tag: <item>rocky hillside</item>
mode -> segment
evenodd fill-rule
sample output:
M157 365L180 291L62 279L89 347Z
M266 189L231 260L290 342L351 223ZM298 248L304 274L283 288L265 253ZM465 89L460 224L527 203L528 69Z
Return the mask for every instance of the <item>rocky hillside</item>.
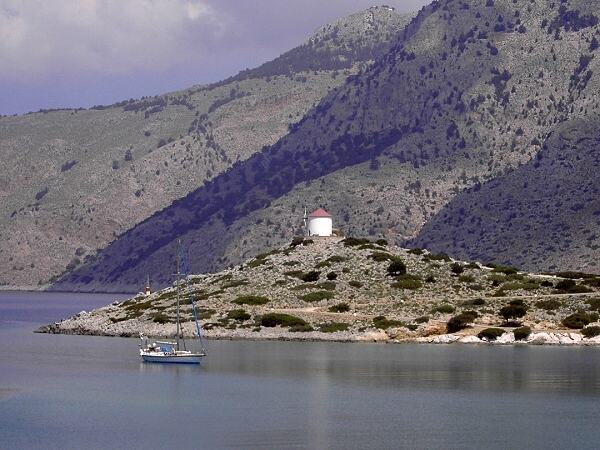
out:
M457 257L489 261L498 261L531 270L538 269L553 271L572 266L593 273L599 272L600 240L600 179L597 174L600 163L600 120L589 118L562 123L547 141L545 148L534 160L506 175L470 189L455 197L445 208L426 224L413 244L449 253Z
M297 238L289 245L258 256L237 267L214 274L190 276L180 290L185 333L191 337L194 330L190 297L196 302L205 336L220 338L330 339L341 340L412 340L447 342L461 339L465 342L491 341L505 334L503 343L520 339L551 343L553 338L581 342L582 334L571 335L569 330L585 328L582 333L590 338L600 333L600 327L592 324L598 320L600 276L578 279L581 274L564 274L565 278L522 273L506 266L486 267L478 263L455 261L443 254L434 254L416 249L410 250L389 246L383 239L372 243L367 239L318 238L314 240ZM174 336L177 298L176 284L147 296L142 295L44 327L44 332L132 336L141 332L151 336Z
M388 53L332 91L291 128L290 133L264 151L232 166L230 170L119 237L93 260L59 280L56 289L130 289L138 286L148 272L164 285L164 264L174 252L174 241L181 236L192 250L192 269L197 272L217 270L291 239L300 224L302 205L323 206L334 215L337 226L354 235L384 236L397 244L414 238L426 222L460 193L528 165L547 147L558 125L566 121L590 120L598 106L598 12L593 4L579 0L550 3L521 0L478 0L470 2L439 0L424 8L403 32ZM555 214L565 218L572 214L571 205L557 197ZM544 247L535 249L538 261L544 261L548 251ZM578 257L567 259L580 268ZM486 254L496 261L491 247Z
M237 161L243 161L288 133L288 127L302 118L306 112L332 89L390 47L393 39L411 18L376 6L318 30L306 43L263 66L211 86L200 86L160 96L129 100L108 106L97 106L90 109L43 111L21 116L0 118L0 283L21 286L43 285L53 277L82 265L115 238L155 212L164 208L230 168Z

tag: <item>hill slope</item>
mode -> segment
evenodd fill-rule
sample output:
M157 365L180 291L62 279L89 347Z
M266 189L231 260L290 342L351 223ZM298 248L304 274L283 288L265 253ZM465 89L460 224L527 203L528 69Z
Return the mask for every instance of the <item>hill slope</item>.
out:
M536 333L566 329L560 321L577 311L585 311L582 321L593 322L598 320L597 310L600 304L595 286L600 286L600 278L574 281L555 277L520 273L505 267L493 268L452 260L446 256L388 246L384 241L330 238L303 241L295 240L292 244L263 254L236 267L216 274L192 275L179 292L184 333L190 336L194 333L190 296L196 301L205 335L216 338L374 340L420 339L448 342L434 336L447 334L447 323L452 316L465 317L463 334L470 335L465 342L482 342L472 336L487 327L505 325L506 337L510 339L515 324L505 324L505 318L518 318L533 329L532 340ZM173 285L149 296L142 295L44 327L43 332L135 336L140 332L150 336L174 336L178 292ZM573 337L567 333L565 342L573 343ZM578 324L566 321L569 326L581 328Z
M284 137L267 150L235 165L226 173L122 235L91 262L58 281L56 289L133 289L149 273L164 284L163 267L173 253L174 240L182 236L192 251L192 269L197 272L219 269L289 239L299 228L302 205L323 206L336 216L336 225L353 234L385 235L399 243L416 236L421 227L459 192L502 175L534 159L559 123L587 116L598 106L597 46L598 22L594 6L580 0L553 4L506 0L465 2L445 0L426 6L404 31L393 48L371 66L333 90Z
M21 286L43 284L67 270L75 269L115 238L156 211L160 210L227 170L234 162L244 160L285 135L290 124L297 121L330 90L369 61L389 48L392 39L411 18L385 8L373 7L318 30L310 40L266 65L280 70L254 69L212 86L197 86L183 91L84 110L45 111L21 116L0 118L0 279L0 283Z
M547 142L546 149L539 153L535 160L504 176L461 193L424 226L416 240L412 244L450 253L458 257L489 261L493 260L523 268L551 271L566 267L573 267L592 272L598 272L600 241L600 235L597 231L600 224L600 179L597 172L600 165L600 120L591 118L562 123Z

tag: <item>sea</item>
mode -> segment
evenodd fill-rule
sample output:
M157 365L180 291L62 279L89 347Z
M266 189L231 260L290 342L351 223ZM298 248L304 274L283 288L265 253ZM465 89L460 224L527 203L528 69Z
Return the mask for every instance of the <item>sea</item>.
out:
M600 449L600 349L579 347L500 346L273 342L261 341L207 341L208 355L200 366L141 363L138 353L138 339L128 338L50 335L33 333L41 325L124 298L120 295L0 292L0 449L396 449Z

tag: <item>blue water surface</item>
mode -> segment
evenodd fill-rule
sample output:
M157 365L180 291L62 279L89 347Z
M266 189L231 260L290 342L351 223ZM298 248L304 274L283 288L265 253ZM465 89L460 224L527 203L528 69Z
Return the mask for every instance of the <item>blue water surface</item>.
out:
M208 341L209 354L201 366L144 364L138 359L138 339L33 334L38 325L115 301L119 296L94 294L0 293L0 448L87 449L260 448L375 449L398 448L422 449L597 448L600 437L600 350L595 348L460 346Z

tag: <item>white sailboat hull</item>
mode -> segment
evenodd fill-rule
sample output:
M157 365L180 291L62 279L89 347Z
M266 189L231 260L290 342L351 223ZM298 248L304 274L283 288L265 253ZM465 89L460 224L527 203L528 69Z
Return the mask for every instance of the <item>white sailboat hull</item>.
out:
M140 351L140 355L144 362L159 363L169 363L192 364L198 364L201 362L201 358L205 356L205 353L178 352L174 353L152 352L148 352Z

